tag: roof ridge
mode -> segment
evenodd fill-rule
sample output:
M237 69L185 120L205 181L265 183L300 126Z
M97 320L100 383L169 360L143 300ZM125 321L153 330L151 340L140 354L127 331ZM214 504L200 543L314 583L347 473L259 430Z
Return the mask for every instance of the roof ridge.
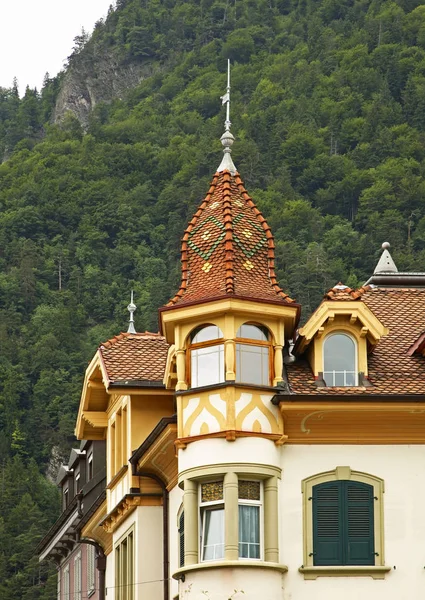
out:
M350 300L348 299L356 300L360 299L363 295L366 292L373 288L368 285L362 286L359 288L353 289L347 286L340 282L339 282L328 290L324 295L324 299L333 301L340 300Z
M128 332L122 332L116 335L104 342L99 345L99 348L109 348L114 345L126 338L130 338L130 339L143 337L146 338L153 338L155 339L164 337L158 332L152 332L146 331L144 332L138 332L134 333Z

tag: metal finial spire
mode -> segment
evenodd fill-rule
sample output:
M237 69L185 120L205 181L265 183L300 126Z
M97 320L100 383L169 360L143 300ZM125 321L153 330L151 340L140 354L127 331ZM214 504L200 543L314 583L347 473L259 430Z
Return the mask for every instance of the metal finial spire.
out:
M134 303L133 292L133 290L131 290L131 299L130 303L127 308L130 314L129 324L127 332L130 333L136 333L136 330L134 324L134 313L137 307Z
M233 176L236 172L236 168L231 157L231 147L234 141L234 137L230 131L231 124L230 117L230 59L228 59L228 68L227 87L226 94L221 97L222 104L226 104L226 110L225 131L220 140L224 148L224 155L221 163L218 169L218 173L225 170L229 170Z

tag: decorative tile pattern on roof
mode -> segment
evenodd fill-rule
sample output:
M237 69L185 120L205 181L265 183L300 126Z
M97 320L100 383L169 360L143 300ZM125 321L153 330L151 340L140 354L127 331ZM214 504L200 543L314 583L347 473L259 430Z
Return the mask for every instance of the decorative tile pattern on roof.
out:
M296 394L317 395L363 395L367 396L384 395L425 395L425 357L415 354L409 356L409 350L423 331L425 322L425 289L369 288L363 292L362 299L389 330L389 334L381 339L372 353L368 355L369 380L372 386L347 388L316 387L313 374L307 361L301 360L287 366L287 374L291 391Z
M228 170L215 174L207 195L187 227L182 240L181 256L182 264L182 280L179 291L169 302L168 306L193 302L231 295L274 301L293 302L281 289L278 285L274 269L274 243L273 236L266 221L247 193L240 177L237 173L233 176Z
M110 383L127 380L132 381L153 381L158 382L163 380L169 346L164 337L154 333L144 332L146 333L122 333L101 345L99 349Z

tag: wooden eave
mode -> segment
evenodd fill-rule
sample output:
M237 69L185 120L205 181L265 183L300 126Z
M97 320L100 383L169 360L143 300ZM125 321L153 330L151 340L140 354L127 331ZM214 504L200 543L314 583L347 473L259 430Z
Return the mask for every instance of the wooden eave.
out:
M374 314L365 303L357 300L358 301L324 301L313 314L307 322L299 331L299 337L296 344L295 350L296 354L301 355L310 343L314 336L322 333L323 326L328 322L332 322L336 317L340 316L346 318L351 324L360 323L362 328L362 335L366 336L369 342L374 346L382 336L386 335L390 332L379 319Z
M108 403L109 395L108 390L109 382L105 368L99 351L97 351L86 371L80 402L75 431L76 439L86 439L91 440L104 439L107 422L106 410Z
M362 399L353 397L343 399L339 397L314 399L306 396L295 399L283 399L279 404L284 423L284 432L287 437L286 444L425 444L425 396L412 396Z
M101 523L107 514L107 503L105 499L82 529L81 532L81 537L92 539L101 545L106 555L110 553L112 549L112 534L104 529L101 525Z
M151 441L147 438L149 445L138 460L136 468L138 473L150 473L159 477L165 483L167 490L171 490L177 484L178 472L178 463L176 453L175 442L177 438L177 423L169 423L158 436Z

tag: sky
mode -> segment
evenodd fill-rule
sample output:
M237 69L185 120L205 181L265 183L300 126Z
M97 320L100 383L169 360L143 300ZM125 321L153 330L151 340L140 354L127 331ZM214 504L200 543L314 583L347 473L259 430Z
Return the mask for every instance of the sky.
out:
M88 32L92 32L95 22L106 16L110 4L114 4L113 0L0 0L0 87L11 88L14 76L17 76L20 95L24 93L26 86L40 90L46 71L52 77L61 70L74 45L73 39L81 33L82 26Z

